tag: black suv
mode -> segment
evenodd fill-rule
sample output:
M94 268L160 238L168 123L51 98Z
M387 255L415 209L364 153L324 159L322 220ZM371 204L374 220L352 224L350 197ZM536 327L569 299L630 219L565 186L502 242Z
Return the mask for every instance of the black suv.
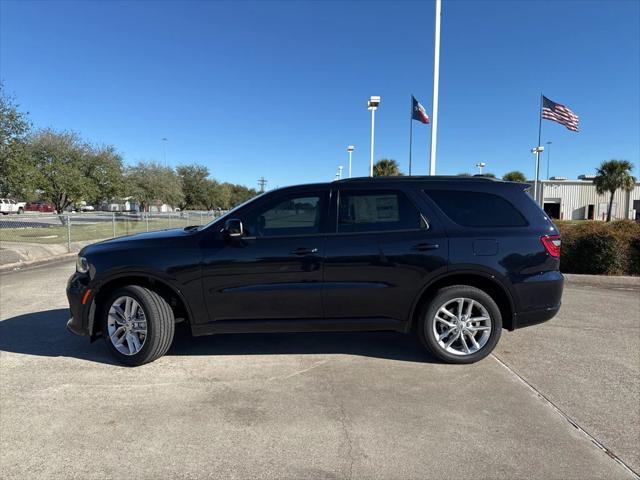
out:
M110 350L121 362L137 366L164 355L172 343L175 322L187 321L193 335L239 332L377 331L416 332L424 345L437 357L450 363L471 363L488 355L498 342L503 327L511 330L551 319L559 310L564 279L559 270L560 239L556 227L526 192L529 185L475 177L390 177L355 179L283 188L262 194L207 225L121 237L85 247L78 255L76 272L69 280L67 290L72 316L67 325L70 331L93 339L103 335Z

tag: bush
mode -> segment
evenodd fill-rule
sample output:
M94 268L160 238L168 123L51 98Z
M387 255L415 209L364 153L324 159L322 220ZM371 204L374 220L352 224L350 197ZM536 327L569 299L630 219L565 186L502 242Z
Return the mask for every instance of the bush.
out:
M556 222L562 236L562 249L560 267L561 271L565 273L619 275L640 275L640 225L630 220L623 220L606 223L597 221L567 222L560 221Z

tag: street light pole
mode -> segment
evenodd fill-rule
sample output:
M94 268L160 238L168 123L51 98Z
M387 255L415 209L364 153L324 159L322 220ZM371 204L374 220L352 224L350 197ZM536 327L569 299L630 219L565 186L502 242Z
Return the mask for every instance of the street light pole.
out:
M339 180L343 178L342 177L343 166L339 166L338 169L338 178Z
M538 200L538 195L539 173L540 155L544 150L544 146L538 146L531 149L531 152L535 154L536 158L535 167L534 192L534 199L537 203L541 203Z
M353 145L349 145L347 148L347 150L349 154L349 178L353 177L352 176L352 154L355 148Z
M368 108L371 112L371 131L370 154L370 169L369 176L373 178L374 152L375 126L375 113L380 103L380 96L371 96L368 102Z
M479 162L478 164L477 162L475 166L479 169L479 174L482 175L482 171L486 164L485 162Z
M371 128L370 151L370 168L369 177L373 177L374 154L374 149L375 127L375 114L376 108L370 108L371 112Z
M165 137L162 138L163 146L163 151L164 163L164 167L167 168L167 164L166 149L166 142L169 140Z
M547 150L548 155L547 156L547 166L546 179L549 180L549 176L550 158L550 145L553 143L550 141L546 142L546 143L548 147Z

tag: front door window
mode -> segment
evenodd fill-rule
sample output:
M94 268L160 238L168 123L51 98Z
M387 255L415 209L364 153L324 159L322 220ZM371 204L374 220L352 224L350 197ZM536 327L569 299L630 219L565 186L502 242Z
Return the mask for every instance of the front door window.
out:
M320 195L305 195L278 199L248 214L243 222L245 230L247 236L263 237L286 236L294 236L320 233Z

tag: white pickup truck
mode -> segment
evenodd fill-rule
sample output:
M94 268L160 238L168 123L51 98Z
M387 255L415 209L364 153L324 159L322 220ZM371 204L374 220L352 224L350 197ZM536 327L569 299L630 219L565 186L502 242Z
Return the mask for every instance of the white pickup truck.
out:
M2 198L0 201L0 212L4 215L11 214L9 213L24 214L26 202L16 202L15 200Z

